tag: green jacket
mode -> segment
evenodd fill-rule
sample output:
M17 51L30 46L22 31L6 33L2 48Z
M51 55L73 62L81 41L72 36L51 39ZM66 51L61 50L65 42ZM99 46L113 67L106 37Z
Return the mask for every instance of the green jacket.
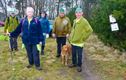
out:
M84 42L89 36L93 31L93 30L88 22L85 18L81 17L81 18L77 23L74 19L74 22L73 26L69 39L71 44L77 46L83 47L84 46Z
M11 17L11 16L7 18L6 19L5 21L4 32L8 32L6 31L10 32L14 31L18 25L19 23L19 19L18 21L17 17Z
M67 33L68 34L69 34L71 30L71 24L69 18L65 16L65 17L62 18L58 16L58 18L57 16L54 22L52 34L53 33L57 34L56 35L56 37L65 37Z

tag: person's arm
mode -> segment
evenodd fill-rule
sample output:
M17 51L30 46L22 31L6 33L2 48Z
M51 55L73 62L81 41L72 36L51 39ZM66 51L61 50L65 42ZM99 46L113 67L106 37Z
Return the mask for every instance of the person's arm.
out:
M52 32L53 33L55 34L56 32L56 21L57 17L54 21Z
M71 23L69 19L68 20L68 34L70 34L71 30Z
M19 26L20 23L19 19L17 19L17 23Z
M48 20L47 21L47 25L46 23L47 27L47 34L49 34L50 30L50 24Z
M39 19L38 21L38 27L37 25L38 29L39 41L42 41L43 37L42 32L43 34L42 29Z
M57 17L54 21L52 32L52 35L55 39L56 35L56 21Z
M87 38L88 40L88 38L91 34L93 31L93 30L89 23L87 22L89 21L86 21L84 27L85 25L85 29L82 31L86 31L83 33L85 33L83 37L84 42Z
M10 36L13 37L19 37L17 36L21 33L22 27L22 22L21 22L14 31L10 33Z

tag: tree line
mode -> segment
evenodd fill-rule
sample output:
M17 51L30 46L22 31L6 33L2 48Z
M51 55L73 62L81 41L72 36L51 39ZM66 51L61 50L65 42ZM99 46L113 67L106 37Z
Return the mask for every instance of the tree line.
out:
M51 19L52 19L59 14L59 8L63 7L66 8L67 13L69 13L70 10L74 7L78 5L78 0L0 0L0 2L4 11L4 12L6 15L6 17L8 13L7 10L7 6L12 7L13 6L13 4L16 9L18 9L19 13L18 15L21 17L24 17L25 13L25 10L27 6L30 6L34 8L36 17L38 14L39 16L39 12L42 10L44 10L48 12L50 20ZM15 2L17 3L15 5L12 3ZM84 0L79 0L82 1Z

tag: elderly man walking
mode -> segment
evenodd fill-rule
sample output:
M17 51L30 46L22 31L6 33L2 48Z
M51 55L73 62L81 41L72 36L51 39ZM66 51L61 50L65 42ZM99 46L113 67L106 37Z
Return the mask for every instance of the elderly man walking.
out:
M31 7L27 7L26 10L26 16L21 22L16 29L17 30L15 30L9 35L12 37L18 37L18 36L22 31L22 41L25 46L27 52L28 60L29 64L28 64L27 68L31 68L34 64L37 70L42 70L41 66L40 68L40 63L39 52L37 48L37 44L39 44L43 37L42 32L41 26L39 20L37 18L33 17L34 11L35 10Z

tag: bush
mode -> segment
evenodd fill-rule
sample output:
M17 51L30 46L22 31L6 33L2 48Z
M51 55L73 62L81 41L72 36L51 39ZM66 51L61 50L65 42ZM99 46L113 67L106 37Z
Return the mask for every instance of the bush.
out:
M126 4L125 6L126 0L102 0L98 2L97 6L95 6L92 12L91 22L90 22L92 26L94 31L103 42L108 45L112 46L121 50L126 50ZM114 14L113 15L117 20L117 22L119 26L119 31L116 31L112 32L111 29L109 20L109 16L110 14Z
M72 25L73 25L73 21L76 17L75 16L75 12L76 8L75 8L71 9L71 10L67 16L68 16L70 20Z

